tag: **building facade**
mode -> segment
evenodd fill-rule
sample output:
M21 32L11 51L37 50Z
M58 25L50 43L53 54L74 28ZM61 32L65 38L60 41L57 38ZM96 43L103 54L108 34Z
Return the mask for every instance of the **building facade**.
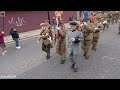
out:
M9 34L10 29L13 27L15 27L18 31L20 33L29 31L39 29L40 27L40 23L44 22L47 18L48 20L48 12L46 11L6 11L5 13L5 17L3 18L4 17L0 17L0 30L4 30L5 34L5 36L8 36ZM77 15L77 12L75 11L63 11L63 13L62 18L63 18L65 23L67 23L69 20L69 16ZM52 23L53 25L52 20L52 19L55 15L55 11L49 11L51 25Z

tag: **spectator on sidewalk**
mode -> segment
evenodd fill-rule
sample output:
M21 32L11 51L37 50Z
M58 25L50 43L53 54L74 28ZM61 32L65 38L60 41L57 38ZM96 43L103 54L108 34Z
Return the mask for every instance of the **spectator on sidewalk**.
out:
M53 20L53 28L55 32L57 24L57 23L55 18L54 16L52 22Z
M4 32L2 31L0 31L0 47L2 50L2 55L6 55L4 54L8 52L5 50L5 46L4 37Z
M10 33L12 37L12 38L15 42L16 48L19 49L21 48L19 44L19 38L20 40L19 35L16 29L15 28L11 28Z

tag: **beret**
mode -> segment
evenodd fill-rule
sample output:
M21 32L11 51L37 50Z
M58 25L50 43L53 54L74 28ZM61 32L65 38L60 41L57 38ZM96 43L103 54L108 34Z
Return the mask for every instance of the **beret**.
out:
M45 24L46 23L41 23L40 26L44 26Z

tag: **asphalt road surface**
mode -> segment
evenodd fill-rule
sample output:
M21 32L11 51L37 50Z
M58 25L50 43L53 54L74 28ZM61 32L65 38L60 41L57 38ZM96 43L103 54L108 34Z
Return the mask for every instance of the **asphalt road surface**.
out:
M83 55L82 57L83 52L82 50L79 56L80 60L79 61L79 71L75 73L71 70L70 65L71 65L68 59L64 64L60 64L60 57L55 52L55 47L51 49L51 58L48 60L46 60L45 56L47 55L41 49L41 43L37 44L37 38L32 38L27 40L21 41L21 47L23 47L19 50L16 50L14 43L7 45L7 48L8 54L4 56L3 57L0 53L0 75L3 76L14 75L16 76L15 79L116 79L120 78L120 35L118 35L118 24L113 24L115 25L110 25L110 27L104 31L102 32L100 37L97 51L92 51L89 59L84 59Z

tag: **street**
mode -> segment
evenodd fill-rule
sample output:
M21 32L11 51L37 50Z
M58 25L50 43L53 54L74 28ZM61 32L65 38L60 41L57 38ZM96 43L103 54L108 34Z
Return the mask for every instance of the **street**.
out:
M118 24L114 24L112 25L104 31L100 33L100 37L97 51L92 51L89 59L84 59L83 54L82 56L83 52L82 50L79 57L80 58L79 65L79 71L75 73L71 70L70 65L71 65L69 60L65 60L67 61L63 64L60 64L60 59L59 55L57 55L55 51L55 47L51 49L51 58L48 60L46 60L46 53L41 50L41 43L38 44L37 41L38 38L35 37L35 38L28 39L20 42L21 46L21 48L20 50L16 50L14 43L7 45L7 51L8 51L7 55L3 56L0 53L0 75L16 75L16 78L14 79L119 79L120 77L120 35L118 35Z

